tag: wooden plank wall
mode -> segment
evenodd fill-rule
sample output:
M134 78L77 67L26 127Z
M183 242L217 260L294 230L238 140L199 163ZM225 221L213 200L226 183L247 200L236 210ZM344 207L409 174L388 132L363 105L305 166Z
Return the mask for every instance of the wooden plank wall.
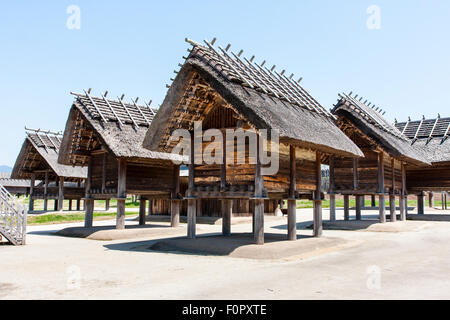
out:
M427 190L436 191L440 190L445 191L450 191L450 162L445 162L447 163L436 164L430 167L414 167L412 166L407 168L407 189L410 190L421 191L419 190L429 191Z

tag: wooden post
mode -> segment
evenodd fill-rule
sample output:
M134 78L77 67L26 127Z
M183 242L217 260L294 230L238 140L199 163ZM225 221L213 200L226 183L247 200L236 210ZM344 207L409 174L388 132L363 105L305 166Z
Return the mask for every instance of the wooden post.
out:
M349 199L349 195L344 195L344 219L345 221L349 221L350 219L350 214Z
M180 216L180 203L178 198L178 194L180 191L179 177L180 173L180 167L179 165L174 167L173 178L173 189L172 193L171 210L171 228L175 228L179 226Z
M48 210L48 188L49 172L47 171L45 172L44 187L44 212L47 212Z
M336 222L336 198L335 194L331 194L329 195L330 199L330 221L334 222L335 220Z
M85 227L90 229L93 225L93 217L94 205L94 201L91 197L90 193L92 177L92 159L89 159L88 166L87 179L85 185L85 199L84 203L85 211Z
M222 232L224 236L230 236L231 234L231 227L232 207L232 200L227 199L223 199L225 200L222 200Z
M313 233L314 237L321 237L323 231L322 220L322 209L321 190L321 186L322 186L321 182L322 178L321 173L321 154L318 152L316 152L316 186L314 204L314 231Z
M371 207L376 207L376 200L375 195L371 195Z
M195 153L194 146L195 148L194 141L194 133L195 132L191 131L191 139L190 156L190 160L188 168L189 168L188 187L188 198L187 221L187 237L191 239L195 239L196 235L196 222L197 200L190 195L191 191L193 191L195 187L195 174L194 165Z
M384 176L384 154L382 151L378 153L378 187L377 189L378 193L383 194L385 193L385 188L384 183L385 185Z
M429 206L430 208L434 208L434 192L429 192Z
M401 165L402 179L402 184L400 200L400 220L402 221L406 221L407 214L406 209L407 204L406 201L406 196L407 192L406 187L406 170L405 165L402 161Z
M68 202L68 210L71 211L72 211L72 199L69 199Z
M127 164L126 159L118 159L118 182L117 205L116 229L125 229L125 213L126 191L126 186Z
M355 197L356 203L356 220L361 220L362 200L361 201L362 196L358 195Z
M139 225L143 226L144 225L146 224L146 199L142 196L141 195L139 202L140 200L139 213Z
M76 201L76 210L79 211L81 210L81 201L82 200L78 199Z
M358 188L358 184L359 180L358 175L358 166L359 162L357 158L354 158L353 161L353 190L357 190Z
M380 223L386 223L385 206L385 198L384 194L380 194L379 197L379 219Z
M417 206L418 214L423 215L425 210L424 209L424 194L425 193L421 192L417 195L417 202L418 208Z
M446 209L445 208L444 197L445 192L441 192L441 200L442 210Z
M29 210L30 212L34 211L34 199L33 199L35 184L35 174L33 173L31 174L30 187L29 205Z
M330 172L329 179L329 187L330 207L330 221L336 221L336 209L335 182L335 158L334 156L330 156L329 171Z
M58 199L54 199L54 211L58 211Z
M393 157L391 160L391 183L392 181L391 188L391 192L389 197L390 209L390 221L392 222L396 222L396 205L395 178L395 160Z
M261 172L260 145L260 137L257 133L257 137L256 141L257 145L256 151L257 150L255 169L255 194L253 223L254 225L254 237L255 243L260 245L264 244L264 203L263 194L264 182L263 177Z
M105 211L109 211L110 209L110 199L108 198L109 199L105 199Z
M288 209L288 240L293 241L297 239L296 218L296 200L295 196L296 188L296 162L295 147L291 145L290 148L290 186L289 190Z
M445 210L448 210L448 201L447 203L448 192L445 192L444 194Z
M59 182L59 186L58 184L59 189L58 194L58 211L62 211L63 210L64 198L64 177L60 177Z
M148 214L149 216L153 215L153 200L151 199L149 199L148 208Z

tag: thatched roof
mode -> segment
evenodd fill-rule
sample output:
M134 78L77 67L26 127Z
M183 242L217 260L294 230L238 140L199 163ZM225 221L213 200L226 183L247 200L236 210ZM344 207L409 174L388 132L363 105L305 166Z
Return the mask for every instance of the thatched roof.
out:
M138 105L136 99L129 103L124 102L122 97L116 100L108 99L104 96L100 97L93 97L87 91L84 95L74 93L75 99L70 111L61 145L61 150L59 158L59 163L78 166L87 166L88 158L91 152L102 147L115 157L120 158L168 161L180 158L169 154L150 151L142 147L142 142L156 111L148 106Z
M419 150L412 147L407 137L392 124L379 112L361 100L346 94L341 94L338 102L331 112L338 116L348 120L356 127L382 147L387 152L396 157L417 165L429 164L424 154Z
M428 161L432 163L446 162L450 162L450 117L444 118L438 117L434 119L425 119L424 116L421 120L413 121L409 120L406 122L396 122L395 124L398 130L402 132L409 139L412 146L417 149L421 150L426 156Z
M44 175L43 171L50 170L54 176L71 179L87 178L87 170L84 168L78 168L58 163L58 156L60 149L61 140L62 136L57 133L53 133L49 131L35 130L27 130L26 133L27 136L24 142L11 174L11 178L16 179L30 179L32 172L39 171L35 178L42 179Z
M192 127L194 121L203 120L211 109L206 107L206 103L225 106L241 116L256 129L275 129L279 131L281 141L287 142L301 147L310 148L327 153L353 157L363 155L357 146L346 136L339 129L334 122L334 117L324 108L305 90L295 81L281 73L267 69L262 66L240 57L224 50L220 53L209 43L205 46L189 41L193 46L192 50L171 86L161 107L147 133L144 143L144 147L154 150L163 150L169 152L173 146L167 143L173 131L181 127L186 128ZM192 87L194 82L199 90L194 90L197 96L193 97Z

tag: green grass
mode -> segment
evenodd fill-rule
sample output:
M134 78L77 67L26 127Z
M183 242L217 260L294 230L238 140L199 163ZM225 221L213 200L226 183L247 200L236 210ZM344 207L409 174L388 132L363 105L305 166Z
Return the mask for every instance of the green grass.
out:
M85 217L85 213L69 213L67 214L49 214L38 216L28 216L27 221L28 225L35 225L52 224L70 222L79 222L84 221ZM94 212L94 221L96 218L100 220L103 218L112 218L116 216L115 212L108 213L102 212ZM135 212L126 212L126 216L132 216L138 214Z
M139 200L133 202L131 197L127 198L127 199L125 204L126 208L139 208ZM43 210L44 206L44 200L40 199L36 199L34 202L34 207L35 211ZM29 201L29 197L22 197L18 198L19 203L24 205L28 205ZM95 200L95 207L105 207L106 200ZM110 208L117 208L117 199L110 199ZM53 210L54 206L54 201L49 199L48 206L48 210ZM69 210L69 200L64 200L63 210ZM72 210L76 210L76 201L72 201Z

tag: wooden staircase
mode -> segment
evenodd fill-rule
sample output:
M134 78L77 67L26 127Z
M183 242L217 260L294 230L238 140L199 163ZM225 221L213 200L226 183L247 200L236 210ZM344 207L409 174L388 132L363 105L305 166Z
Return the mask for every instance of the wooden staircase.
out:
M25 245L26 238L27 210L21 205L17 201L1 184L0 186L0 234L9 241L12 245Z

